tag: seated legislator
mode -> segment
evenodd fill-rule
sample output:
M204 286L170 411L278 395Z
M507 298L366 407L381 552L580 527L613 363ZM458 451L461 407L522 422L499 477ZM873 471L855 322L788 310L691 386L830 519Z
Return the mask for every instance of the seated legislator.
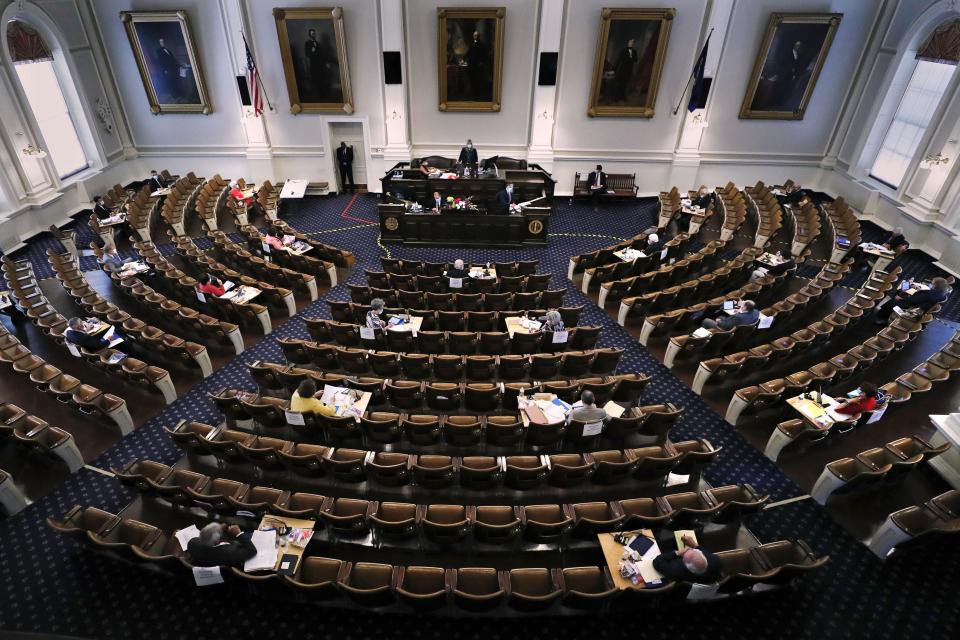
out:
M600 422L608 420L608 415L603 407L597 407L595 403L595 396L592 391L586 390L581 393L580 399L582 406L573 408L568 415L567 421L576 420L586 423Z
M869 382L865 382L860 385L860 394L842 403L835 408L835 412L840 414L853 416L872 411L877 407L879 400L878 389L875 384Z
M445 277L459 279L467 278L469 275L469 271L465 267L465 263L461 258L454 261L453 267L444 273Z
M496 193L493 206L490 212L496 215L508 215L510 212L510 205L515 203L514 194L514 185L511 183L507 183L504 189Z
M711 204L715 203L715 193L710 190L706 185L701 185L696 195L692 199L692 205L705 209Z
M476 168L479 163L478 152L473 146L472 140L468 139L465 146L461 148L458 158L458 163L464 166L468 166Z
M892 231L881 244L886 248L893 251L898 255L899 255L909 248L909 243L904 236L902 227L895 227Z
M444 206L444 202L443 198L439 192L434 192L431 198L424 201L423 205L423 209L431 212L439 213Z
M152 170L148 182L151 192L159 190L164 188L167 186L166 182L162 176L160 176L156 170Z
M648 255L652 255L655 253L660 251L663 247L663 243L662 243L655 227L653 227L646 230L647 235L646 242L647 243L644 252Z
M367 312L365 320L365 326L374 329L386 329L388 317L384 316L383 312L385 305L384 300L380 298L374 298L371 302L371 309Z
M756 324L759 320L760 313L753 301L746 300L741 303L739 312L729 315L719 310L719 317L715 319L711 318L707 318L702 321L701 326L708 329L718 328L724 330L728 330L740 326Z
M242 532L239 526L220 523L209 523L201 529L200 535L189 542L187 546L187 554L192 564L196 566L227 566L242 568L245 562L256 555L257 551L251 540L252 532Z
M607 185L607 176L602 170L602 165L598 164L595 170L588 175L588 180L593 210L597 212L598 203L600 194L606 191Z
M555 310L549 310L545 315L538 318L538 321L542 323L539 331L548 331L553 332L565 330L565 325L559 312Z
M98 259L104 271L109 273L121 271L127 263L136 261L132 259L123 259L117 252L116 246L111 244L105 247L102 257Z
M653 567L666 578L675 581L683 581L707 584L715 582L719 579L722 567L719 558L714 554L699 547L691 536L687 535L682 538L683 548L676 551L662 553L653 560Z
M946 280L940 276L932 280L930 289L917 291L911 295L897 288L897 293L889 300L878 308L875 324L883 324L887 322L895 306L904 309L916 308L924 312L936 305L945 302L949 295L949 286Z
M217 297L224 295L226 290L221 281L217 278L208 274L203 274L200 278L197 287L200 292L209 295Z
M95 327L78 317L73 317L68 320L68 327L65 333L65 339L71 343L90 351L98 351L108 347L111 342L101 335L93 335L89 332Z
M440 173L440 170L436 168L431 166L425 161L421 163L419 169L423 175L428 176L434 174Z
M94 199L95 204L92 210L99 220L104 220L113 216L114 212L111 208L106 205L102 196L96 196Z
M767 275L774 276L779 276L784 274L791 269L795 268L796 264L792 256L791 256L783 262L777 265L771 266L761 266L753 271L750 278L750 282L753 282Z
M300 383L296 391L292 394L290 402L290 411L300 413L311 413L315 415L329 416L335 416L335 408L324 403L316 397L317 389L315 381L311 378L307 378Z
M286 246L283 240L275 229L271 227L267 229L262 241L273 249L284 250Z

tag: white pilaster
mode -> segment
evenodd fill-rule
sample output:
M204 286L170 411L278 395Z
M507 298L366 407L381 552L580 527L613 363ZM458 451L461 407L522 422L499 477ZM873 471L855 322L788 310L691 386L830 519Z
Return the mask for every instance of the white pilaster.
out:
M384 123L386 138L386 146L382 149L383 164L386 169L399 162L411 161L411 149L407 103L407 89L409 82L406 50L404 36L404 13L402 0L381 0L379 4L380 18L381 51L399 51L401 56L402 84L383 85L384 114Z
M553 143L555 122L555 113L557 94L557 84L553 86L534 86L530 132L530 142L527 157L528 161L539 164L548 171L552 171L554 155ZM541 7L539 38L537 49L537 72L539 75L539 54L543 52L559 52L564 22L565 0L542 0ZM558 81L560 59L558 62Z

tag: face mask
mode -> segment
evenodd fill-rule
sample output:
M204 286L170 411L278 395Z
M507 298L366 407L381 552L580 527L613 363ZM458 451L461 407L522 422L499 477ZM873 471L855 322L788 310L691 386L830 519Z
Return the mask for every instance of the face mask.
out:
M472 149L472 144L468 144L467 147L467 149Z

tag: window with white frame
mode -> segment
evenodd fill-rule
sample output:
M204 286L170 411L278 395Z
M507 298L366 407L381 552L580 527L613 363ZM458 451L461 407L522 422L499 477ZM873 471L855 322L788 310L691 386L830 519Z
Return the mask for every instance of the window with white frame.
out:
M950 64L925 60L918 61L891 122L881 143L880 148L870 172L871 176L895 189L899 187L944 94L956 67Z
M18 78L43 140L45 148L60 178L65 178L88 167L89 163L80 140L76 126L67 104L50 48L37 31L21 21L8 22L6 35Z

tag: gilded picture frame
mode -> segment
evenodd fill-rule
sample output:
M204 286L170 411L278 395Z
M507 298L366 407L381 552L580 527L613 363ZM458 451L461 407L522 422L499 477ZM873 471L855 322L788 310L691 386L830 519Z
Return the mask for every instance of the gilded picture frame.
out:
M802 120L842 18L843 13L772 13L757 55L740 110L739 119Z
M120 11L120 18L124 25L149 103L151 112L156 115L167 113L198 113L206 115L212 112L212 107L190 27L187 12L183 10L171 11Z
M501 92L505 16L506 7L472 8L447 8L441 7L437 9L438 29L437 49L438 69L438 110L446 112L499 112L501 108Z
M308 113L345 113L350 114L354 112L343 18L343 9L339 7L319 7L315 8L274 8L273 13L276 25L290 109L293 114Z
M651 118L655 115L656 100L668 45L671 28L676 12L674 8L652 9L620 9L602 8L600 26L587 114L591 117L628 117Z

